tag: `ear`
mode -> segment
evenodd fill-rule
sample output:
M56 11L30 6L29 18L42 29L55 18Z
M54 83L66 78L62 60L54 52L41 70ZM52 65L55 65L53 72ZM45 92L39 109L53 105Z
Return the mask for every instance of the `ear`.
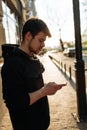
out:
M27 40L29 40L33 37L32 36L30 32L27 32L25 36L26 41Z

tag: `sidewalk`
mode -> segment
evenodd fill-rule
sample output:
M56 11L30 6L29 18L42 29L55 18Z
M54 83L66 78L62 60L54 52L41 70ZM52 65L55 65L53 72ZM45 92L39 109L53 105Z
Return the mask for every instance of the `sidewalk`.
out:
M67 86L62 88L62 89L58 91L55 95L51 96L48 96L49 101L50 109L51 122L49 127L48 130L87 130L87 122L85 122L77 123L73 116L74 113L77 113L77 109L76 105L77 105L76 99L76 95L75 91L71 85L70 84L68 80L67 82ZM58 83L66 82L66 79L65 78L55 65L53 64L47 55L43 56L45 57L41 57L41 61L42 61L45 67L45 72L43 74L45 84L46 83L50 81L54 81ZM0 122L0 130L12 130L12 128L8 112L8 110L5 114L5 115L2 120L2 122Z
M58 91L54 96L49 96L50 112L51 118L51 122L50 126L48 130L87 130L87 122L83 122L77 123L78 122L74 119L73 114L77 114L77 108L76 93L72 86L70 84L68 80L67 82L67 86ZM47 56L43 58L42 61L46 69L44 74L43 77L44 75L44 80L45 82L54 81L58 83L61 82L59 83L64 82L66 82L66 79L65 78L55 65L52 63L50 59Z

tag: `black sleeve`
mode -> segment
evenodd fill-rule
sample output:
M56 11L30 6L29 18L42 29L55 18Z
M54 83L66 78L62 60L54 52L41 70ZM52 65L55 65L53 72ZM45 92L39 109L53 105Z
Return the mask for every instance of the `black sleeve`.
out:
M29 94L25 91L26 89L24 85L23 78L23 69L21 63L18 61L12 60L7 62L3 65L1 73L2 77L2 85L3 93L3 97L9 106L10 105L12 107L21 108L21 109L26 107L29 106L30 100Z

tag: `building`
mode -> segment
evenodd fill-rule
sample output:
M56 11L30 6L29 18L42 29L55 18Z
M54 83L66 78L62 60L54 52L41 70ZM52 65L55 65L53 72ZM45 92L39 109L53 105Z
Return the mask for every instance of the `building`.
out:
M35 6L35 0L28 0L26 6L26 17L27 19L33 16L36 16L37 14Z
M18 44L20 44L21 38L21 32L23 25L23 24L26 20L26 4L27 0L0 0L0 58L2 53L1 50L1 45L5 43Z

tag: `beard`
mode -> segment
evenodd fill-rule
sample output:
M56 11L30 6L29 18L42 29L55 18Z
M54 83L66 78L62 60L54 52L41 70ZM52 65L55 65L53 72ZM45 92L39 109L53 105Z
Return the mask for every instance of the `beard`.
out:
M31 46L31 45L33 38L32 38L29 43L28 46L30 53L38 54L42 48L43 47L39 47L35 49Z
M41 50L43 48L39 47L38 49L35 49L30 46L29 47L30 52L35 53L33 54L38 54Z

